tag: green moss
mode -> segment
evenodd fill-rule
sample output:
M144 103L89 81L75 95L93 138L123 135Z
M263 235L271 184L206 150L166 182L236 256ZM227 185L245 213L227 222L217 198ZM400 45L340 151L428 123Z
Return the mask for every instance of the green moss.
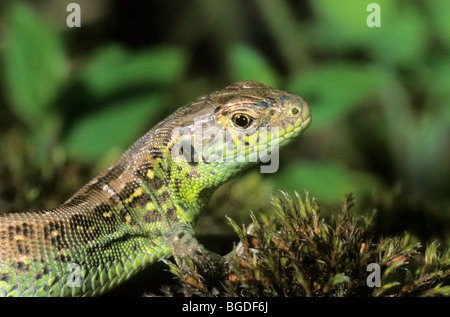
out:
M172 264L172 270L177 276L182 277L182 291L184 295L221 296L425 296L450 296L450 248L443 249L436 241L424 247L407 234L400 237L379 237L371 230L376 215L355 217L350 211L354 201L351 195L346 197L340 211L333 217L327 221L321 216L318 202L307 194L302 199L298 194L294 199L284 192L279 196L272 197L272 208L258 217L251 213L252 223L247 227L241 227L231 219L227 219L240 240L229 258L229 272L225 272L228 279L218 286L212 287L197 273L194 266L187 270ZM379 265L380 287L369 287L367 280L372 271L368 266L371 262Z

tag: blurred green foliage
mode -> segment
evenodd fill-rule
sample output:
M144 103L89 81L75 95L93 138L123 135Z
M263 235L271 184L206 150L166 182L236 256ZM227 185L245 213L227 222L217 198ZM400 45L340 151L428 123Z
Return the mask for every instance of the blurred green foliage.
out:
M91 161L98 159L102 154L118 145L121 149L139 137L148 125L163 109L165 94L164 89L171 85L182 73L187 61L186 54L181 50L168 47L155 48L137 53L131 53L117 45L101 46L89 59L85 64L69 76L68 68L70 62L63 49L62 38L55 32L47 27L38 15L25 6L16 5L10 7L6 14L7 29L3 57L5 70L4 75L7 99L11 110L31 131L33 135L38 136L36 142L42 142L52 134L61 132L61 142L68 155ZM82 111L88 108L88 113L79 115L75 123L69 122L74 111ZM161 89L147 89L155 86ZM58 127L62 121L65 127Z
M379 231L394 233L410 230L427 239L436 237L450 239L450 42L449 1L363 1L359 0L259 1L192 1L128 5L120 1L102 2L93 7L86 1L78 1L82 9L82 28L72 30L65 25L65 1L47 0L36 4L32 1L8 1L1 5L0 85L0 201L13 201L15 206L36 206L37 197L51 194L63 196L110 163L135 140L170 112L194 98L239 80L255 80L301 95L310 103L314 121L303 137L281 152L280 171L274 175L263 175L257 185L253 182L255 170L228 186L215 196L211 207L224 213L242 212L261 207L262 199L253 204L246 197L257 190L265 198L270 190L281 189L291 192L308 188L324 207L335 210L346 193L353 192L360 211L379 210ZM381 28L369 28L366 24L368 3L379 2L381 9ZM226 194L241 181L246 184L231 206ZM67 183L71 177L71 187L58 188L55 184ZM18 172L24 169L37 170L33 173Z

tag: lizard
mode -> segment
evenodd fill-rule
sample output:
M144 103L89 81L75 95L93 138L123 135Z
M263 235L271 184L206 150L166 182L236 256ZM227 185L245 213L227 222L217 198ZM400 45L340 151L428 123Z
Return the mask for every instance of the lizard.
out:
M139 139L111 165L60 206L52 209L33 212L17 212L0 215L0 296L98 296L104 294L138 273L150 264L173 256L180 266L187 257L207 276L216 276L224 258L208 250L196 239L193 228L196 220L216 189L247 168L264 160L258 153L270 154L270 150L289 143L309 126L311 119L310 107L302 97L252 81L239 82L194 100L174 112Z

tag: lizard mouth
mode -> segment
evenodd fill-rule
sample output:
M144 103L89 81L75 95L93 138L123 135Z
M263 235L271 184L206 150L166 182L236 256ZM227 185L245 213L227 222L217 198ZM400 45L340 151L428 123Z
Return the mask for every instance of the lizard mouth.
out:
M279 136L280 140L280 146L286 144L292 140L297 136L307 129L310 124L312 120L312 119L311 115L309 111L309 107L305 107L303 111L303 113L300 118L295 121L293 126L284 128L281 132Z

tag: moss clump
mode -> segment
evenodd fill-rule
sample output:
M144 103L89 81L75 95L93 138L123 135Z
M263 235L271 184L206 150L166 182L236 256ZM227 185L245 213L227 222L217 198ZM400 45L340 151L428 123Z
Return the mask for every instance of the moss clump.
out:
M327 222L319 213L319 206L316 200L307 194L303 200L297 193L295 199L283 192L280 197L272 197L273 208L269 213L261 214L259 221L252 213L252 223L247 227L240 227L231 219L227 219L241 241L228 257L229 272L224 272L228 278L218 287L209 287L198 274L192 264L189 270L172 265L172 270L183 279L182 293L186 295L221 296L409 296L450 296L450 248L441 251L438 243L434 242L425 247L414 241L407 233L402 237L378 237L371 231L374 215L367 217L357 217L349 213L354 201L351 195L346 197L341 211ZM379 287L369 287L367 280L376 281L376 272L368 268L369 263L376 263L379 267Z

